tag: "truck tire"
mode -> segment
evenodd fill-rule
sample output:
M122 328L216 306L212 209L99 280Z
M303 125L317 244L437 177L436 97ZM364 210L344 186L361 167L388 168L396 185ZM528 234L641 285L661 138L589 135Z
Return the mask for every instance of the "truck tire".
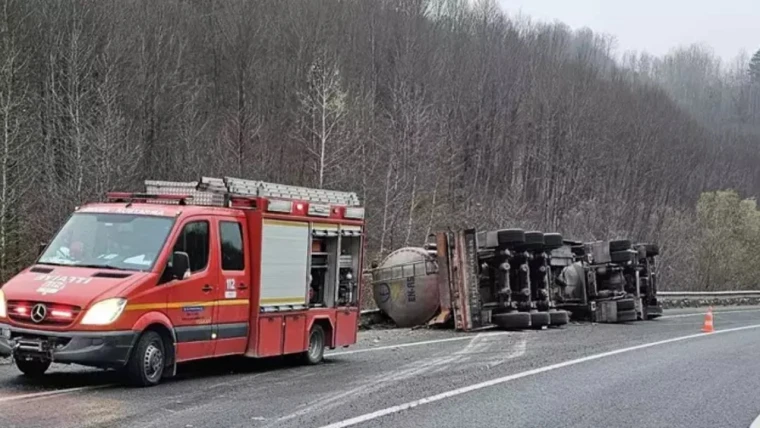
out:
M483 248L495 248L499 246L498 239L498 232L492 231L487 232L478 232L477 237L478 243L478 247Z
M544 240L544 235L542 232L538 231L528 231L530 232L525 232L525 244L537 244L544 245L545 241Z
M322 363L325 349L325 334L323 329L319 324L314 324L311 329L309 336L309 344L306 352L302 353L301 359L304 364L311 365Z
M148 330L142 334L133 350L126 367L126 372L129 383L135 386L142 387L156 386L162 378L166 362L165 345L160 335L154 331Z
M15 358L16 367L26 376L32 378L38 378L44 375L47 370L51 364L51 360L27 359L23 358L25 357Z
M632 245L631 241L629 240L614 240L609 242L609 248L610 252L614 252L627 250L631 249Z
M637 317L637 313L635 309L632 310L618 311L617 316L618 322L629 322L636 321L638 316Z
M635 310L635 301L633 300L629 300L625 299L627 300L619 300L617 303L617 310L618 312L631 310Z
M543 239L544 237L544 245L549 249L554 249L559 248L563 246L563 238L561 234L557 233L545 233Z
M569 315L568 311L562 310L549 310L550 320L550 326L558 326L565 325L569 323Z
M610 255L610 260L614 263L626 263L632 260L632 253L631 253L626 250L627 251L619 251L611 252Z
M535 329L540 329L544 327L548 327L551 322L551 318L549 312L530 312L531 322L531 327Z
M497 232L498 245L503 246L507 246L519 244L523 244L525 241L525 234L524 230L520 229L502 229Z
M659 255L660 251L659 250L659 246L656 244L640 244L641 247L643 247L646 257L653 257Z
M510 330L517 330L526 329L531 327L531 317L530 313L524 312L505 312L507 313L492 314L492 322L501 329Z

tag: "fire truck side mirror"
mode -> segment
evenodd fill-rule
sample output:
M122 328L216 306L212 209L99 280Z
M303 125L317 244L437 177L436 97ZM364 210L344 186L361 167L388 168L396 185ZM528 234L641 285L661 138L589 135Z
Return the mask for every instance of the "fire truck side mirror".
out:
M173 253L171 269L173 278L181 280L185 278L186 273L190 270L190 264L189 255L185 252L177 251Z

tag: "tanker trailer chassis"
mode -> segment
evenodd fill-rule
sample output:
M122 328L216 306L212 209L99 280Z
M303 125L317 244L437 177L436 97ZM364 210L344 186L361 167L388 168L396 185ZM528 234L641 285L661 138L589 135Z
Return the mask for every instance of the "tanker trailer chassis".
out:
M555 310L548 288L548 269L539 269L547 263L545 236L542 232L526 232L520 229L508 229L478 233L474 228L455 232L441 232L436 234L439 288L439 295L444 296L448 301L441 300L441 313L451 314L456 329L467 331L491 327L506 329L544 328L550 325L565 325L568 320L567 312Z
M627 282L625 274L627 263L634 264L637 252L631 249L630 241L600 241L588 243L565 241L563 246L552 251L551 262L555 301L558 308L570 311L574 318L580 318L599 323L611 323L635 321L641 312L640 286L637 279L638 271L634 268L635 281Z
M481 310L491 310L491 321L498 327L505 329L543 328L549 324L549 314L538 312L534 301L530 284L530 274L527 249L534 246L543 244L543 234L527 233L520 229L505 229L503 230L477 233L478 263L478 290L481 300Z
M564 310L558 310L552 294L550 285L552 280L551 269L551 255L553 250L562 247L563 243L562 235L558 233L547 233L543 235L543 245L539 247L535 247L528 252L529 259L528 264L530 271L530 280L532 297L536 304L537 310L541 312L549 314L549 326L560 326L569 323L569 312Z

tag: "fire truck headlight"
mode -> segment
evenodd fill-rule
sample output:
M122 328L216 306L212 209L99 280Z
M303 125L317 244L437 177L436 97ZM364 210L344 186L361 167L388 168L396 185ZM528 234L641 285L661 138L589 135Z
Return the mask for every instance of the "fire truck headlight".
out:
M93 305L87 312L80 324L89 325L106 325L111 323L118 318L126 306L127 300L122 298L111 298L99 302Z
M0 290L0 318L6 318L7 316L7 310L6 301L3 290Z

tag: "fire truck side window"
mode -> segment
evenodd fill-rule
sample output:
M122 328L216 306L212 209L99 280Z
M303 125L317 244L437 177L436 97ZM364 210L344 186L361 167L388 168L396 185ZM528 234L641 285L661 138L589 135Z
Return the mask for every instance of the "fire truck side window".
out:
M222 270L229 271L240 271L244 270L244 255L241 223L235 222L221 221L220 226L221 249L222 261Z
M185 252L189 255L191 272L195 272L203 270L208 265L209 251L209 223L206 221L196 221L185 225L174 247L173 251L181 251Z

